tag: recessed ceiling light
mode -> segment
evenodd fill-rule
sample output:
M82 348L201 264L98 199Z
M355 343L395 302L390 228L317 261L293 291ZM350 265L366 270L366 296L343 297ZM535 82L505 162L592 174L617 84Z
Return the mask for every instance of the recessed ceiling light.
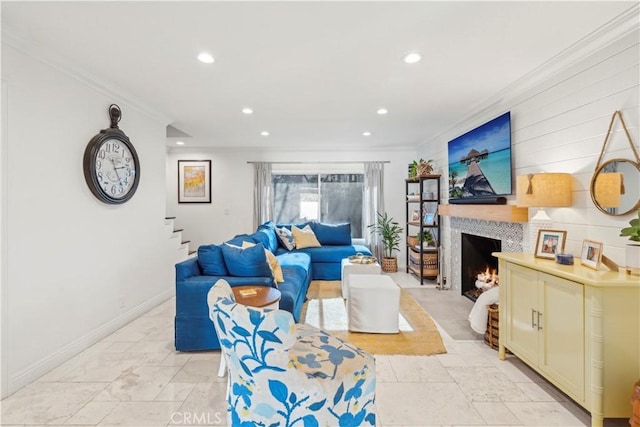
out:
M366 136L371 136L371 132L367 131L366 131L361 135Z
M198 60L204 63L209 64L213 63L214 61L214 59L212 55L208 53L204 52L203 52L198 55Z
M182 141L176 141L176 145L183 145L186 144Z
M249 115L253 113L253 110L250 108L243 108L242 111L242 113Z
M416 52L412 52L405 55L403 59L405 63L413 64L418 62L422 59L420 54Z
M269 136L269 132L267 131L262 131L261 134L263 136Z
M382 115L384 115L388 113L388 110L384 108L381 108L377 110L377 114Z

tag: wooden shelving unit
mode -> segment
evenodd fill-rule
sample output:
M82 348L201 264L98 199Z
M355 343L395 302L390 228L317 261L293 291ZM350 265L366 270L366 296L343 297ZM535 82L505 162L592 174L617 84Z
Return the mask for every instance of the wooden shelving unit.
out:
M407 240L406 255L406 272L413 274L419 279L421 284L425 278L433 279L439 277L439 267L440 261L438 247L440 243L440 219L439 215L440 197L440 175L429 175L405 180L406 208L406 223L405 232ZM421 236L425 231L430 231L436 243L435 247L424 247L417 242L410 242L410 237L417 235ZM425 216L428 212L433 214L433 222L429 224L425 223ZM416 219L413 214L415 210L418 214Z

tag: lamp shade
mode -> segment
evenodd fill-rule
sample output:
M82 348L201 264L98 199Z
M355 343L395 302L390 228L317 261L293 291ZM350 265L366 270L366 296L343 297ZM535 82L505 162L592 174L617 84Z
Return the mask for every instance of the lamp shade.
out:
M524 207L566 207L572 205L572 197L573 179L570 173L541 173L537 174L522 175L517 177L516 185L517 197L517 205Z
M616 172L608 172L604 173L602 172L597 175L594 186L595 199L600 206L604 208L616 208L620 207L621 195L624 194L624 190L622 177L623 177L622 173Z

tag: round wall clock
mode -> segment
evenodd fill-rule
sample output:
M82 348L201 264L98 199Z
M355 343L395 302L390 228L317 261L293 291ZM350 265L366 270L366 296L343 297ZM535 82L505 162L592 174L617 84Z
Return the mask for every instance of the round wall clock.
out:
M102 202L110 204L121 204L131 199L137 189L140 177L140 164L135 148L124 132L117 127L121 117L121 109L113 103L108 109L111 122L110 128L102 130L90 140L85 150L83 164L85 179L92 193Z

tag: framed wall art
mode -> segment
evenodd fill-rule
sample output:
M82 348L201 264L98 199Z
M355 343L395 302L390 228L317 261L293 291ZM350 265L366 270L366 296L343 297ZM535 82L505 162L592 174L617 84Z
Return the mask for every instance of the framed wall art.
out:
M600 242L585 239L582 244L581 259L581 264L594 269L598 270L602 257L602 250L603 244Z
M211 203L211 160L178 160L178 203Z
M534 255L538 258L542 258L555 259L555 254L564 252L564 248L566 239L566 231L558 230L539 230L536 243L536 247Z

